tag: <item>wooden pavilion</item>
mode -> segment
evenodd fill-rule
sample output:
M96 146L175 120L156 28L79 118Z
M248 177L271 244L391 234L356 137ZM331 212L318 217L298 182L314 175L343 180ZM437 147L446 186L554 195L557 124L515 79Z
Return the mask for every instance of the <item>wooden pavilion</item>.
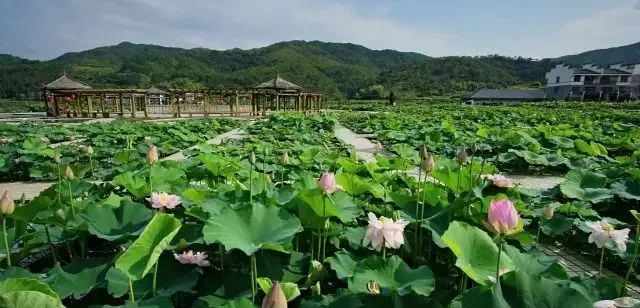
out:
M63 76L42 87L43 96L49 111L48 115L52 116L83 117L109 117L113 115L120 117L162 117L171 116L176 117L200 115L205 116L215 115L250 116L266 115L268 110L275 111L286 110L308 112L319 110L323 102L323 95L319 93L307 92L304 88L284 79L277 75L272 79L257 85L250 89L226 90L198 90L176 89L163 90L153 86L147 89L94 89L85 84L70 78L63 74Z

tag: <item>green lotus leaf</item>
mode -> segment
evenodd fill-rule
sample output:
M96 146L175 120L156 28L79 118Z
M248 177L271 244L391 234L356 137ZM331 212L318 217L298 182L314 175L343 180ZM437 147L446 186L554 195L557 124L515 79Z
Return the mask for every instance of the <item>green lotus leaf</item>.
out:
M377 256L373 256L357 263L352 276L348 279L349 290L358 293L370 293L368 286L369 282L374 282L378 284L382 294L388 295L395 294L402 296L414 292L420 295L427 296L435 289L435 281L432 271L426 266L420 266L416 269L412 269L399 257L394 255L385 259Z
M34 279L26 278L10 278L0 282L0 307L16 307L14 308L24 307L53 308L63 308L63 306L57 293L56 293L46 284Z
M281 287L287 301L288 303L296 298L301 294L297 284L289 282L281 282ZM261 290L266 294L271 290L274 284L272 280L266 277L261 277L256 280Z
M479 286L471 289L454 299L450 307L453 308L473 308L477 307L498 308L537 308L541 307L554 308L576 307L577 308L589 308L593 307L593 303L585 296L577 290L568 286L566 282L558 281L539 276L527 274L521 271L514 271L506 274L502 276L501 283L490 286Z
M104 280L109 264L98 260L74 260L74 262L63 267L58 263L48 272L46 282L50 284L52 288L59 294L62 299L73 295L74 298L79 299L84 296L99 285Z
M240 209L225 208L217 215L212 215L203 228L203 234L205 242L209 244L218 242L224 245L227 250L236 249L241 249L246 255L251 255L260 249L269 249L284 252L288 252L291 247L291 240L296 233L302 231L300 220L283 209L276 207L269 207L254 203L253 206Z
M612 196L611 191L605 187L607 178L604 175L584 169L570 170L565 177L565 181L559 185L563 194L570 198L597 203L606 200Z
M178 232L181 226L181 222L170 215L163 213L157 213L146 227L138 238L132 244L116 261L115 266L133 280L138 280L143 278L151 269L158 259L161 254L173 238Z
M336 217L345 223L349 222L356 218L360 215L361 211L353 202L353 198L344 192L342 191L337 191L328 197L319 189L312 189L298 194L298 196L313 212L316 216L324 221L325 218L332 217Z
M543 219L540 221L541 231L545 234L550 236L554 236L563 234L571 229L573 225L574 220L573 219L556 214L551 219L547 220L548 219Z
M189 264L183 265L176 261L172 255L165 254L160 257L158 265L159 271L157 277L157 291L159 296L170 296L178 292L191 292L197 283L200 276L201 270L196 266ZM106 273L107 287L107 291L115 297L119 297L123 296L129 292L129 281L127 275L115 267L111 267ZM142 279L137 281L133 281L133 287L137 298L141 298L151 293L153 276L149 274Z
M146 225L152 217L152 211L146 207L140 204L134 203L130 201L123 201L121 206L114 208L107 206L102 206L98 205L88 207L85 212L78 214L78 217L88 225L88 232L100 238L111 241L116 241L134 235L138 235Z
M636 180L637 181L625 182L627 183L617 182L612 184L611 187L612 192L618 196L627 199L640 200L640 181Z
M498 256L498 248L491 238L486 232L464 222L455 221L450 224L448 229L442 236L443 242L450 248L457 258L455 265L464 271L473 280L482 285L487 285L491 284L489 277L496 277L496 267ZM500 259L500 267L501 271L515 269L513 262L503 250Z
M194 308L255 308L255 306L250 299L242 297L233 300L229 300L223 299L219 297L211 295L207 295L199 298L193 305Z
M358 260L354 260L353 256L348 252L343 250L335 253L333 257L327 258L330 264L332 269L336 272L338 279L344 279L350 278L353 276Z

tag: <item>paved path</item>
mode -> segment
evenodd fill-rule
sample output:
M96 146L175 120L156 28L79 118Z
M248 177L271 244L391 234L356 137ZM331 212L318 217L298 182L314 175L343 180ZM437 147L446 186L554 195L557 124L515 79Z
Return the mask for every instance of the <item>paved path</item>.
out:
M4 183L0 183L0 194L8 190L14 198L18 199L24 193L27 200L30 200L36 197L43 191L55 183L56 182L8 182ZM237 128L219 135L207 141L210 144L218 144L227 139L240 139L245 136L243 128ZM164 160L182 160L186 158L182 151L181 151L161 159ZM196 148L193 146L188 149Z
M540 251L546 255L553 257L565 268L570 275L581 275L583 276L596 275L598 270L599 265L595 264L576 251L564 247L560 248L548 245L539 245ZM374 153L385 154L375 144L368 139L371 135L358 134L339 124L334 127L335 136L341 141L354 147L359 158L367 162L375 162ZM509 177L524 187L537 190L545 190L554 187L562 182L565 178L552 176L534 176L514 175ZM628 286L629 295L635 298L640 298L640 287L630 283ZM603 274L621 282L625 279L610 271L603 268ZM417 178L418 174L418 167L408 172Z
M354 147L359 158L367 162L374 162L375 160L374 154L384 154L373 142L367 139L373 135L369 134L358 134L342 125L338 124L334 128L334 133L337 138L343 142ZM508 175L509 178L513 179L515 183L519 184L528 189L540 190L544 190L552 188L564 181L564 177L552 176L537 176L515 175ZM416 177L418 174L418 169L417 167L413 170L408 173Z
M237 128L222 134L221 134L210 140L206 141L207 144L217 145L220 144L224 141L230 139L240 139L245 138L246 134L242 128ZM182 160L186 158L184 152L186 151L195 149L198 145L194 145L186 150L180 151L164 158L160 160Z

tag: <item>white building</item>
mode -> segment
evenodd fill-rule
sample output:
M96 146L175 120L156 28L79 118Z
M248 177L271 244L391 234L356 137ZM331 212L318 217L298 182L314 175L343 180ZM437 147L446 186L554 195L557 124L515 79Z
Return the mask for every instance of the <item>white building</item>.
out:
M632 99L638 99L640 96L640 64L630 65L616 64L605 67L588 64L578 67L573 67L566 64L559 64L546 74L547 82L545 91L546 97L550 99L571 100L598 100L620 101Z

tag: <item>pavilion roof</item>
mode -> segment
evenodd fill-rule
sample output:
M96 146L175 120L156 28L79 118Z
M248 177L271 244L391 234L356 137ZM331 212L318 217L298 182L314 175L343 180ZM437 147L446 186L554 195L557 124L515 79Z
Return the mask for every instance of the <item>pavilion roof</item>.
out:
M54 90L73 89L92 89L90 86L83 83L75 80L69 77L64 73L62 76L55 80L43 86L43 88L48 89Z
M148 94L155 95L166 95L170 93L158 88L154 86L151 86L147 91Z
M303 90L303 87L300 86L293 83L282 78L278 75L276 75L276 77L272 79L259 84L253 88L256 89L265 89L286 90Z

